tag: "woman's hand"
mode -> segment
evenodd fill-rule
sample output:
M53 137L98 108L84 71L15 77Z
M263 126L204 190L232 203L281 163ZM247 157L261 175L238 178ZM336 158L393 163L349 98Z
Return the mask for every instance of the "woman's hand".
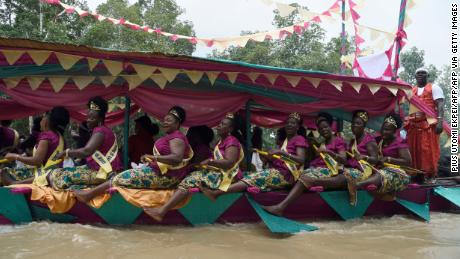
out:
M201 166L205 166L208 165L209 161L210 163L210 159L206 159L201 162L200 163Z
M57 153L53 159L54 160L58 160L62 159L66 156L66 152L65 151Z
M7 153L4 158L5 159L7 159L9 161L13 161L17 160L17 159L19 156L19 154L13 153Z
M149 163L154 161L156 160L156 156L148 154L146 154L141 157L141 162L145 163Z

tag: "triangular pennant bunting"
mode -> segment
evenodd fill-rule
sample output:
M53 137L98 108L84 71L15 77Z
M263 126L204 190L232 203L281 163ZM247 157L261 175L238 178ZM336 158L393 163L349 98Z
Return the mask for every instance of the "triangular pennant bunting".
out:
M2 50L2 52L6 59L9 65L13 65L25 52L26 51L20 50Z
M207 71L206 74L212 86L213 84L214 86L214 84L220 73L221 72L217 72Z
M233 84L235 83L239 73L237 72L224 72L226 75L229 81Z
M66 223L70 223L76 221L77 217L71 215L59 213L52 213L49 209L40 207L35 205L31 205L30 208L34 220L48 220L52 222Z
M32 90L37 90L41 84L45 79L44 77L28 77L27 79L30 86Z
M356 92L359 93L361 89L362 85L361 83L355 82L350 82L351 85Z
M79 89L82 90L88 86L89 84L95 80L95 76L72 76L72 79Z
M44 51L38 50L40 51L27 51L27 52L36 65L40 66L44 64L51 54L53 52L49 51Z
M100 76L98 77L104 85L105 87L109 87L114 82L117 77L115 76Z
M277 2L276 4L277 8L279 11L280 16L283 17L290 15L296 8L289 5Z
M291 85L292 87L296 87L302 78L301 77L293 76L283 76Z
M250 79L254 84L256 80L260 75L260 73L259 73L249 72L251 73L246 73L246 74Z
M373 95L380 89L380 86L378 85L373 84L369 84L367 85L369 89Z
M185 73L194 84L198 84L202 77L204 73L203 71L184 70Z
M150 77L156 70L157 68L153 66L137 64L132 64L133 68L136 70L137 74L140 78L145 80L146 79Z
M12 89L10 88L15 88L23 78L6 78L4 79L3 80L5 84L6 84L7 88Z
M123 63L118 61L106 60L102 60L106 68L112 76L116 76L120 74L123 70Z
M150 77L161 89L164 89L167 83L167 79L161 74L155 74Z
M173 82L177 75L180 71L180 69L165 68L159 67L161 68L158 68L163 75L168 81L169 82Z
M342 82L340 81L332 80L327 81L334 86L337 90L341 92L342 90Z
M128 82L129 88L130 91L134 89L140 85L141 83L145 81L145 79L143 79L136 75L127 75L122 77Z
M62 67L66 70L68 70L74 66L82 57L78 56L55 52L55 54L58 60Z
M91 58L85 58L87 59L88 67L90 71L93 71L95 67L96 67L99 62L99 59Z
M307 80L312 84L314 88L318 88L318 87L320 84L322 80L323 79L317 78L304 78Z
M389 87L385 88L387 89L395 96L396 96L399 89L394 87Z
M68 80L68 77L48 77L48 79L50 83L51 84L53 89L56 93L60 91Z
M274 85L276 80L277 79L279 75L275 74L264 74L264 75L270 83L272 85Z

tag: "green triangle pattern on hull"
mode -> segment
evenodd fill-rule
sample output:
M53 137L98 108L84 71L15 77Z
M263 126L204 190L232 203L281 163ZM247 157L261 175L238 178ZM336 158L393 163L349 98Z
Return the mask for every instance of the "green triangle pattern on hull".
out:
M398 198L395 200L404 207L423 219L428 222L430 221L430 213L429 202L422 204L417 203L402 199Z
M460 188L449 188L441 187L437 187L434 189L434 193L439 195L448 200L454 204L458 207L460 207Z
M241 197L242 193L232 193L219 196L216 201L212 201L203 194L201 193L195 193L192 197L188 204L178 211L194 226L205 224L212 224L237 200Z
M99 208L92 208L97 214L103 218L106 223L113 225L122 225L133 224L135 221L144 210L135 206L129 203L117 192L112 195L110 199Z
M78 218L72 215L64 214L53 213L48 209L33 205L30 206L31 210L34 220L48 220L53 222L66 223L70 223L76 220Z
M0 200L3 202L0 202L0 214L7 218L12 222L16 224L31 222L32 218L29 207L23 194L17 194L10 192L10 188L0 187Z
M342 219L347 220L358 218L361 218L365 213L367 209L373 201L375 199L366 191L361 191L363 190L357 192L357 202L356 206L350 205L349 199L348 192L344 191L333 191L321 192L320 195L325 202L333 209L337 212Z
M247 197L248 201L265 224L269 229L272 233L287 234L291 234L300 232L305 231L314 231L319 229L318 227L310 225L297 222L286 218L273 215L267 212L256 202L251 198Z

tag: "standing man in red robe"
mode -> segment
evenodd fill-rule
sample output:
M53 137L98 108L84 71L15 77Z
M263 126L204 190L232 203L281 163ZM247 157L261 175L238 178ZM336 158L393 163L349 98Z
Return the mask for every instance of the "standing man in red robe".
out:
M413 96L417 96L423 103L437 114L436 118L429 117L423 112L411 105L409 112L409 120L406 127L407 131L407 139L412 157L413 167L428 173L425 177L432 178L437 176L438 163L440 156L440 134L443 130L442 126L444 113L444 94L442 90L439 86L427 82L429 74L427 68L418 68L415 75L417 83L412 89Z

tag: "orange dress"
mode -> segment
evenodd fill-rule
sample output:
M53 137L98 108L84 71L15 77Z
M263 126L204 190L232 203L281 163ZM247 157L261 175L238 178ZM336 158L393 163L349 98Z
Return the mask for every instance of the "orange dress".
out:
M435 130L436 128L436 120L430 124L425 113L418 111L418 112L410 114L409 121L406 127L407 133L407 140L412 159L412 166L417 169L427 172L432 177L437 175L438 162L440 157L440 135L436 134ZM418 96L427 106L434 110L437 110L436 102L433 100L432 93L432 86L429 82L425 87L422 95ZM413 95L417 95L417 85L412 90Z

